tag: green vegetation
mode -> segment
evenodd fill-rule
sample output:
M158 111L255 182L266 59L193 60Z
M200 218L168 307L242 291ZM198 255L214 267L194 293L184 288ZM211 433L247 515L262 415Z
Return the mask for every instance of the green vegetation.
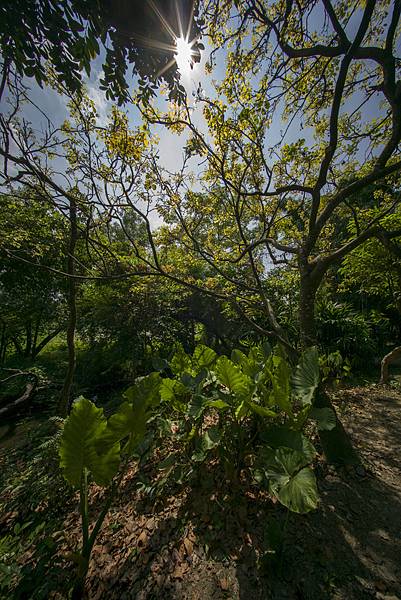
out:
M105 2L6 1L0 9L0 98L3 102L0 127L0 597L21 599L78 598L337 598L394 598L400 589L390 576L400 564L388 551L381 588L360 547L380 537L395 544L390 524L400 508L398 459L390 455L399 439L399 362L401 355L401 157L400 2L396 0L268 0ZM353 557L339 566L332 554L354 543ZM384 398L381 417L371 398ZM321 574L307 578L307 565ZM365 526L351 523L363 513Z

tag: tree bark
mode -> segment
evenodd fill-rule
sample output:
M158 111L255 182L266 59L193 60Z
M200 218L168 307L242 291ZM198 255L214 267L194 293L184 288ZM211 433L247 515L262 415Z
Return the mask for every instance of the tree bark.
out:
M20 409L20 407L27 403L30 399L34 393L38 382L38 378L33 372L21 372L14 375L16 376L28 376L29 378L26 384L25 390L21 396L0 409L0 418L2 419L7 417L11 415Z
M32 353L32 359L35 359L38 355L44 348L56 335L62 331L63 327L58 327L57 329L51 332L41 340L41 341L38 345L33 348Z
M25 349L24 353L25 357L29 357L31 355L32 343L32 323L30 319L26 324L25 328L26 332L26 340Z
M315 315L316 294L317 292L319 282L317 282L313 279L311 274L305 269L301 272L300 287L299 312L301 347L306 348L317 344L317 331Z
M399 347L394 348L391 352L384 356L381 362L381 373L380 384L386 384L389 379L389 366L396 360L401 357L401 346L397 346Z
M6 330L6 323L2 323L2 329L0 347L0 365L4 364L6 352L7 343Z
M339 419L334 407L328 396L323 390L319 390L315 402L315 406L319 408L330 408L336 414L336 425L331 431L320 431L319 434L321 445L327 461L332 464L341 464L356 465L360 464L360 460L354 448L348 435ZM320 274L313 271L308 271L305 267L301 272L300 289L299 312L300 331L301 345L303 349L317 344L317 330L315 314L316 294L323 278L324 272Z
M77 211L75 202L71 197L70 204L70 230L67 265L67 273L73 277L68 277L68 293L67 300L68 302L69 316L67 331L68 366L59 403L58 411L61 416L67 416L70 410L71 404L71 393L76 364L75 341L75 333L77 316L76 303L76 281L73 276L75 273L75 252L78 235L77 220Z

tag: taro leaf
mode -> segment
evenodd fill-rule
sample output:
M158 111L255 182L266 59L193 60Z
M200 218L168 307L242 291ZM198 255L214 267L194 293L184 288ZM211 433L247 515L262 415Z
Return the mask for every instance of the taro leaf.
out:
M319 368L318 351L316 347L311 347L306 349L302 355L299 363L296 368L292 378L292 388L295 396L303 405L312 403L313 397L316 389L319 383Z
M314 408L310 411L309 415L312 419L316 421L319 430L332 430L336 425L337 421L336 416L334 412L331 408L325 407L323 408Z
M137 379L133 385L124 392L123 397L132 403L133 409L142 408L145 403L147 407L157 405L160 401L160 387L163 380L162 380L159 372L153 372L146 376Z
M212 426L206 431L202 437L202 447L207 451L212 449L217 446L220 442L221 438L221 434L219 428L216 426Z
M249 395L249 392L251 381L249 377L241 372L240 368L225 356L221 356L217 361L215 370L218 377L219 381L229 389L230 393L240 398Z
M187 388L180 382L169 378L166 378L162 380L160 388L160 396L163 401L171 402L177 399L177 397L181 397L187 392Z
M264 354L265 359L269 358L272 352L272 348L269 342L267 341L265 341L261 346L262 349Z
M120 444L117 442L106 450L107 446L103 448L104 452L97 454L96 460L90 465L90 470L92 473L94 481L99 485L104 486L109 485L119 469L120 461Z
M299 431L295 431L283 426L277 426L275 425L268 428L262 435L263 441L272 448L276 449L280 447L286 447L303 453L306 459L306 464L307 464L313 461L316 455L316 450L310 441Z
M235 416L238 421L240 419L248 414L249 414L249 410L248 403L244 400L242 400L237 406L235 410Z
M319 497L315 477L313 471L309 467L305 467L306 461L305 455L301 452L282 447L277 449L274 457L274 461L269 464L265 472L269 480L269 488L271 493L285 506L293 512L304 514L317 507Z
M205 397L196 393L192 398L192 399L188 406L187 410L187 414L194 419L198 419L202 414L207 407L207 402Z
M115 441L120 441L132 432L141 428L139 422L145 420L142 418L138 418L135 414L130 402L123 402L120 406L117 412L111 416L109 418L106 431L107 436Z
M224 410L230 407L230 405L226 402L222 400L210 400L207 402L207 406L213 408L214 408L217 410Z
M236 364L242 366L247 365L248 361L247 357L241 350L237 349L233 349L231 355L231 360Z
M65 423L61 439L60 452L60 465L68 482L75 487L80 487L82 474L84 469L91 471L96 483L103 486L108 485L118 470L120 459L120 443L104 444L101 450L96 446L106 430L107 422L102 409L97 407L90 401L81 396L74 404L71 412Z
M317 488L315 476L311 468L305 467L293 476L289 478L288 482L274 491L274 485L271 489L279 501L293 512L304 514L311 510L316 509L319 501L319 496Z
M205 345L199 344L195 349L193 355L193 361L196 367L205 368L210 368L215 361L217 357L216 352L212 349Z
M192 361L190 355L186 354L181 344L177 344L177 348L170 362L170 366L173 373L177 375L185 371L191 371Z
M130 442L132 448L141 442L146 432L146 427L148 419L147 406L144 402L141 407L137 406L134 410L130 402L123 402L116 413L109 417L105 434L100 440L100 444L120 441L129 435L133 435Z
M277 417L277 413L258 404L252 401L248 401L250 402L247 402L248 406L250 407L252 411L261 416L266 418L273 418Z
M188 388L192 387L196 384L195 379L192 375L187 372L182 372L180 376L180 380L183 385Z
M208 451L212 450L214 448L219 444L221 439L221 435L220 431L217 426L212 426L204 433L200 441L200 444L193 454L192 456L192 460L199 462L203 461L206 457Z
M290 401L290 369L286 360L286 359L280 356L274 356L274 361L275 369L273 374L271 374L272 389L269 403L277 405L285 412L289 415L292 415L292 409Z

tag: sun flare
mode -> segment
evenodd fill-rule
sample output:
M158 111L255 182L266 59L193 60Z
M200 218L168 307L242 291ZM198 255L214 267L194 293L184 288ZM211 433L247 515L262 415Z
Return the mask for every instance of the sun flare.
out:
M193 59L194 54L192 48L192 44L186 39L182 37L178 37L175 42L176 46L175 58L178 68L182 76L188 75L193 67L194 62Z

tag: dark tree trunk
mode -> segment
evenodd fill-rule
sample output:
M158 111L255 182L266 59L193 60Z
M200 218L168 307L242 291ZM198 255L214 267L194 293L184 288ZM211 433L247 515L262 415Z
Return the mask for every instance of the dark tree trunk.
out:
M4 364L6 352L7 343L6 330L6 323L3 323L2 328L1 338L0 345L0 365Z
M36 349L39 332L41 320L41 312L36 322L33 338L32 343L31 352L31 356L33 359L36 355Z
M51 340L62 331L63 327L58 327L57 329L51 332L46 336L42 339L40 343L32 349L32 358L35 359L38 355Z
M25 357L29 357L31 355L32 343L32 323L33 322L29 321L26 324L26 340L25 349L24 353Z
M11 338L16 350L17 354L22 355L23 355L23 350L21 345L17 337L15 336Z
M327 394L320 390L316 396L315 406L319 408L329 408L333 410L336 415L337 424L332 430L319 432L320 441L325 455L328 462L334 464L348 464L355 465L360 464L359 458L352 445L351 441L340 420ZM317 291L323 278L323 271L321 275L313 271L309 272L305 268L301 273L299 315L301 344L304 349L317 343L317 330L315 314L316 296Z
M75 333L77 316L76 305L76 281L73 276L75 275L75 250L78 236L77 221L77 213L75 201L71 198L70 203L70 234L68 251L67 272L71 277L68 278L68 299L69 318L67 330L68 366L59 403L59 413L63 416L67 416L71 406L71 393L76 364L75 341Z
M317 332L315 314L316 295L319 282L312 278L311 273L305 272L301 274L300 290L299 311L300 334L302 347L305 348L315 345L317 342Z

